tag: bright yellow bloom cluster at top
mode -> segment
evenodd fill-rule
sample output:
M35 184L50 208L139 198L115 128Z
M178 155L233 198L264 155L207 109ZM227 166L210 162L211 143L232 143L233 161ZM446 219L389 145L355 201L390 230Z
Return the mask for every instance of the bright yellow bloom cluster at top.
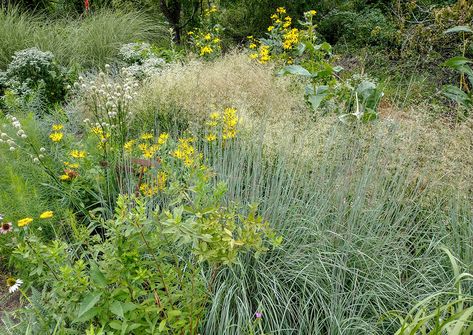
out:
M237 134L237 125L239 120L237 116L237 110L234 108L226 108L223 113L223 115L217 112L214 112L209 115L209 120L205 124L211 128L209 132L206 137L207 141L212 142L217 139L216 129L219 125L221 127L222 135L222 139L225 140L235 138Z
M73 150L70 152L70 156L77 159L84 158L86 157L87 153L85 151Z

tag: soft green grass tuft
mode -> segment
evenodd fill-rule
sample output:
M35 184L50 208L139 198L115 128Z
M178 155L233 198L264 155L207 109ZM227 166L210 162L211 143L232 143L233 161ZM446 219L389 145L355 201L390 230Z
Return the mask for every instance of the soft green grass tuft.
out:
M158 25L144 14L139 12L117 13L109 11L101 11L85 17L74 19L74 18L51 20L42 17L20 12L16 9L0 10L0 69L4 69L9 63L14 52L35 46L44 51L51 51L63 65L78 65L85 68L101 67L108 62L112 62L116 56L121 45L139 40L153 40L168 39L167 33L162 25Z

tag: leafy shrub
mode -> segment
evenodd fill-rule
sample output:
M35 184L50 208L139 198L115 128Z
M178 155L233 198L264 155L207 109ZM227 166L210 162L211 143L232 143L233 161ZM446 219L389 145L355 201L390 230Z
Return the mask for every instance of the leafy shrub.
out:
M397 45L396 28L393 22L383 14L381 10L377 8L368 8L361 12L347 11L334 11L323 17L320 23L320 32L330 43L334 44L339 42L346 43L357 46L374 45L389 47Z
M20 96L28 97L38 91L46 98L47 102L51 104L62 101L66 93L66 88L68 81L66 70L57 63L54 56L51 52L43 52L36 48L30 48L15 53L11 62L4 73L0 77L0 87L11 90Z

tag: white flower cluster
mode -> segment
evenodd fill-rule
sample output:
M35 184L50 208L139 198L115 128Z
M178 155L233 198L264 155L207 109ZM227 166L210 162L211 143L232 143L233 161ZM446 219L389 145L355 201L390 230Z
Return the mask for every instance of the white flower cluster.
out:
M140 80L148 78L157 74L161 71L165 64L164 60L156 55L149 43L130 43L122 46L120 49L119 53L122 59L129 65L126 69L135 78Z
M138 82L133 77L126 69L123 69L119 75L114 77L101 72L95 78L87 79L79 76L79 81L74 85L80 89L82 94L85 98L87 106L94 116L93 120L87 119L83 120L86 125L92 128L99 127L103 130L108 132L113 129L119 128L123 130L127 128L133 117L131 103L137 95ZM106 66L107 73L110 67Z

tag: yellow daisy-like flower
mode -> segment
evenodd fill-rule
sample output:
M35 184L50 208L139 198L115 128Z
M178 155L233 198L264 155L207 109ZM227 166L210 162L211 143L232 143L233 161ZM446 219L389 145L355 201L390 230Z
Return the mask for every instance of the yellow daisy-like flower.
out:
M129 153L130 152L132 151L134 144L137 141L133 140L131 140L127 142L124 145L124 150Z
M39 215L40 219L48 219L53 217L54 216L54 212L52 211L46 211Z
M158 139L158 144L161 145L165 144L167 141L169 137L169 134L167 133L161 133Z
M154 138L154 135L150 133L145 133L141 135L141 139L144 140L149 140Z
M280 14L284 14L286 13L286 9L283 7L278 7L276 11L276 12Z
M17 222L18 227L23 227L29 225L33 220L34 219L29 217L27 218L22 219Z
M63 125L59 124L56 124L52 125L52 130L57 131L59 131L63 129Z
M254 43L251 43L249 46L250 49L256 49L257 47L258 46Z
M220 42L221 41L220 38L214 38L213 41L214 44L216 44Z
M253 59L257 59L258 58L258 54L256 53L252 53L254 54L250 54L250 58Z
M49 137L52 140L50 141L56 142L56 143L61 141L63 138L63 133L59 132L54 132L50 134Z
M71 169L77 169L81 166L77 163L71 163L66 161L65 160L64 165L67 167Z
M71 180L70 176L66 174L61 175L59 178L61 181L67 181Z
M309 13L310 15L315 16L317 12L316 10L310 10Z
M206 140L209 142L212 142L216 140L217 138L218 137L214 134L209 134L206 136Z
M213 51L213 49L212 48L208 46L205 46L201 48L200 52L200 56L203 56L207 54L211 54Z
M204 37L204 39L208 41L212 39L210 38L212 38L210 33L207 33Z
M268 32L270 32L276 27L272 26L270 26L267 28Z
M70 152L70 156L74 158L85 158L87 154L85 151L73 150Z

